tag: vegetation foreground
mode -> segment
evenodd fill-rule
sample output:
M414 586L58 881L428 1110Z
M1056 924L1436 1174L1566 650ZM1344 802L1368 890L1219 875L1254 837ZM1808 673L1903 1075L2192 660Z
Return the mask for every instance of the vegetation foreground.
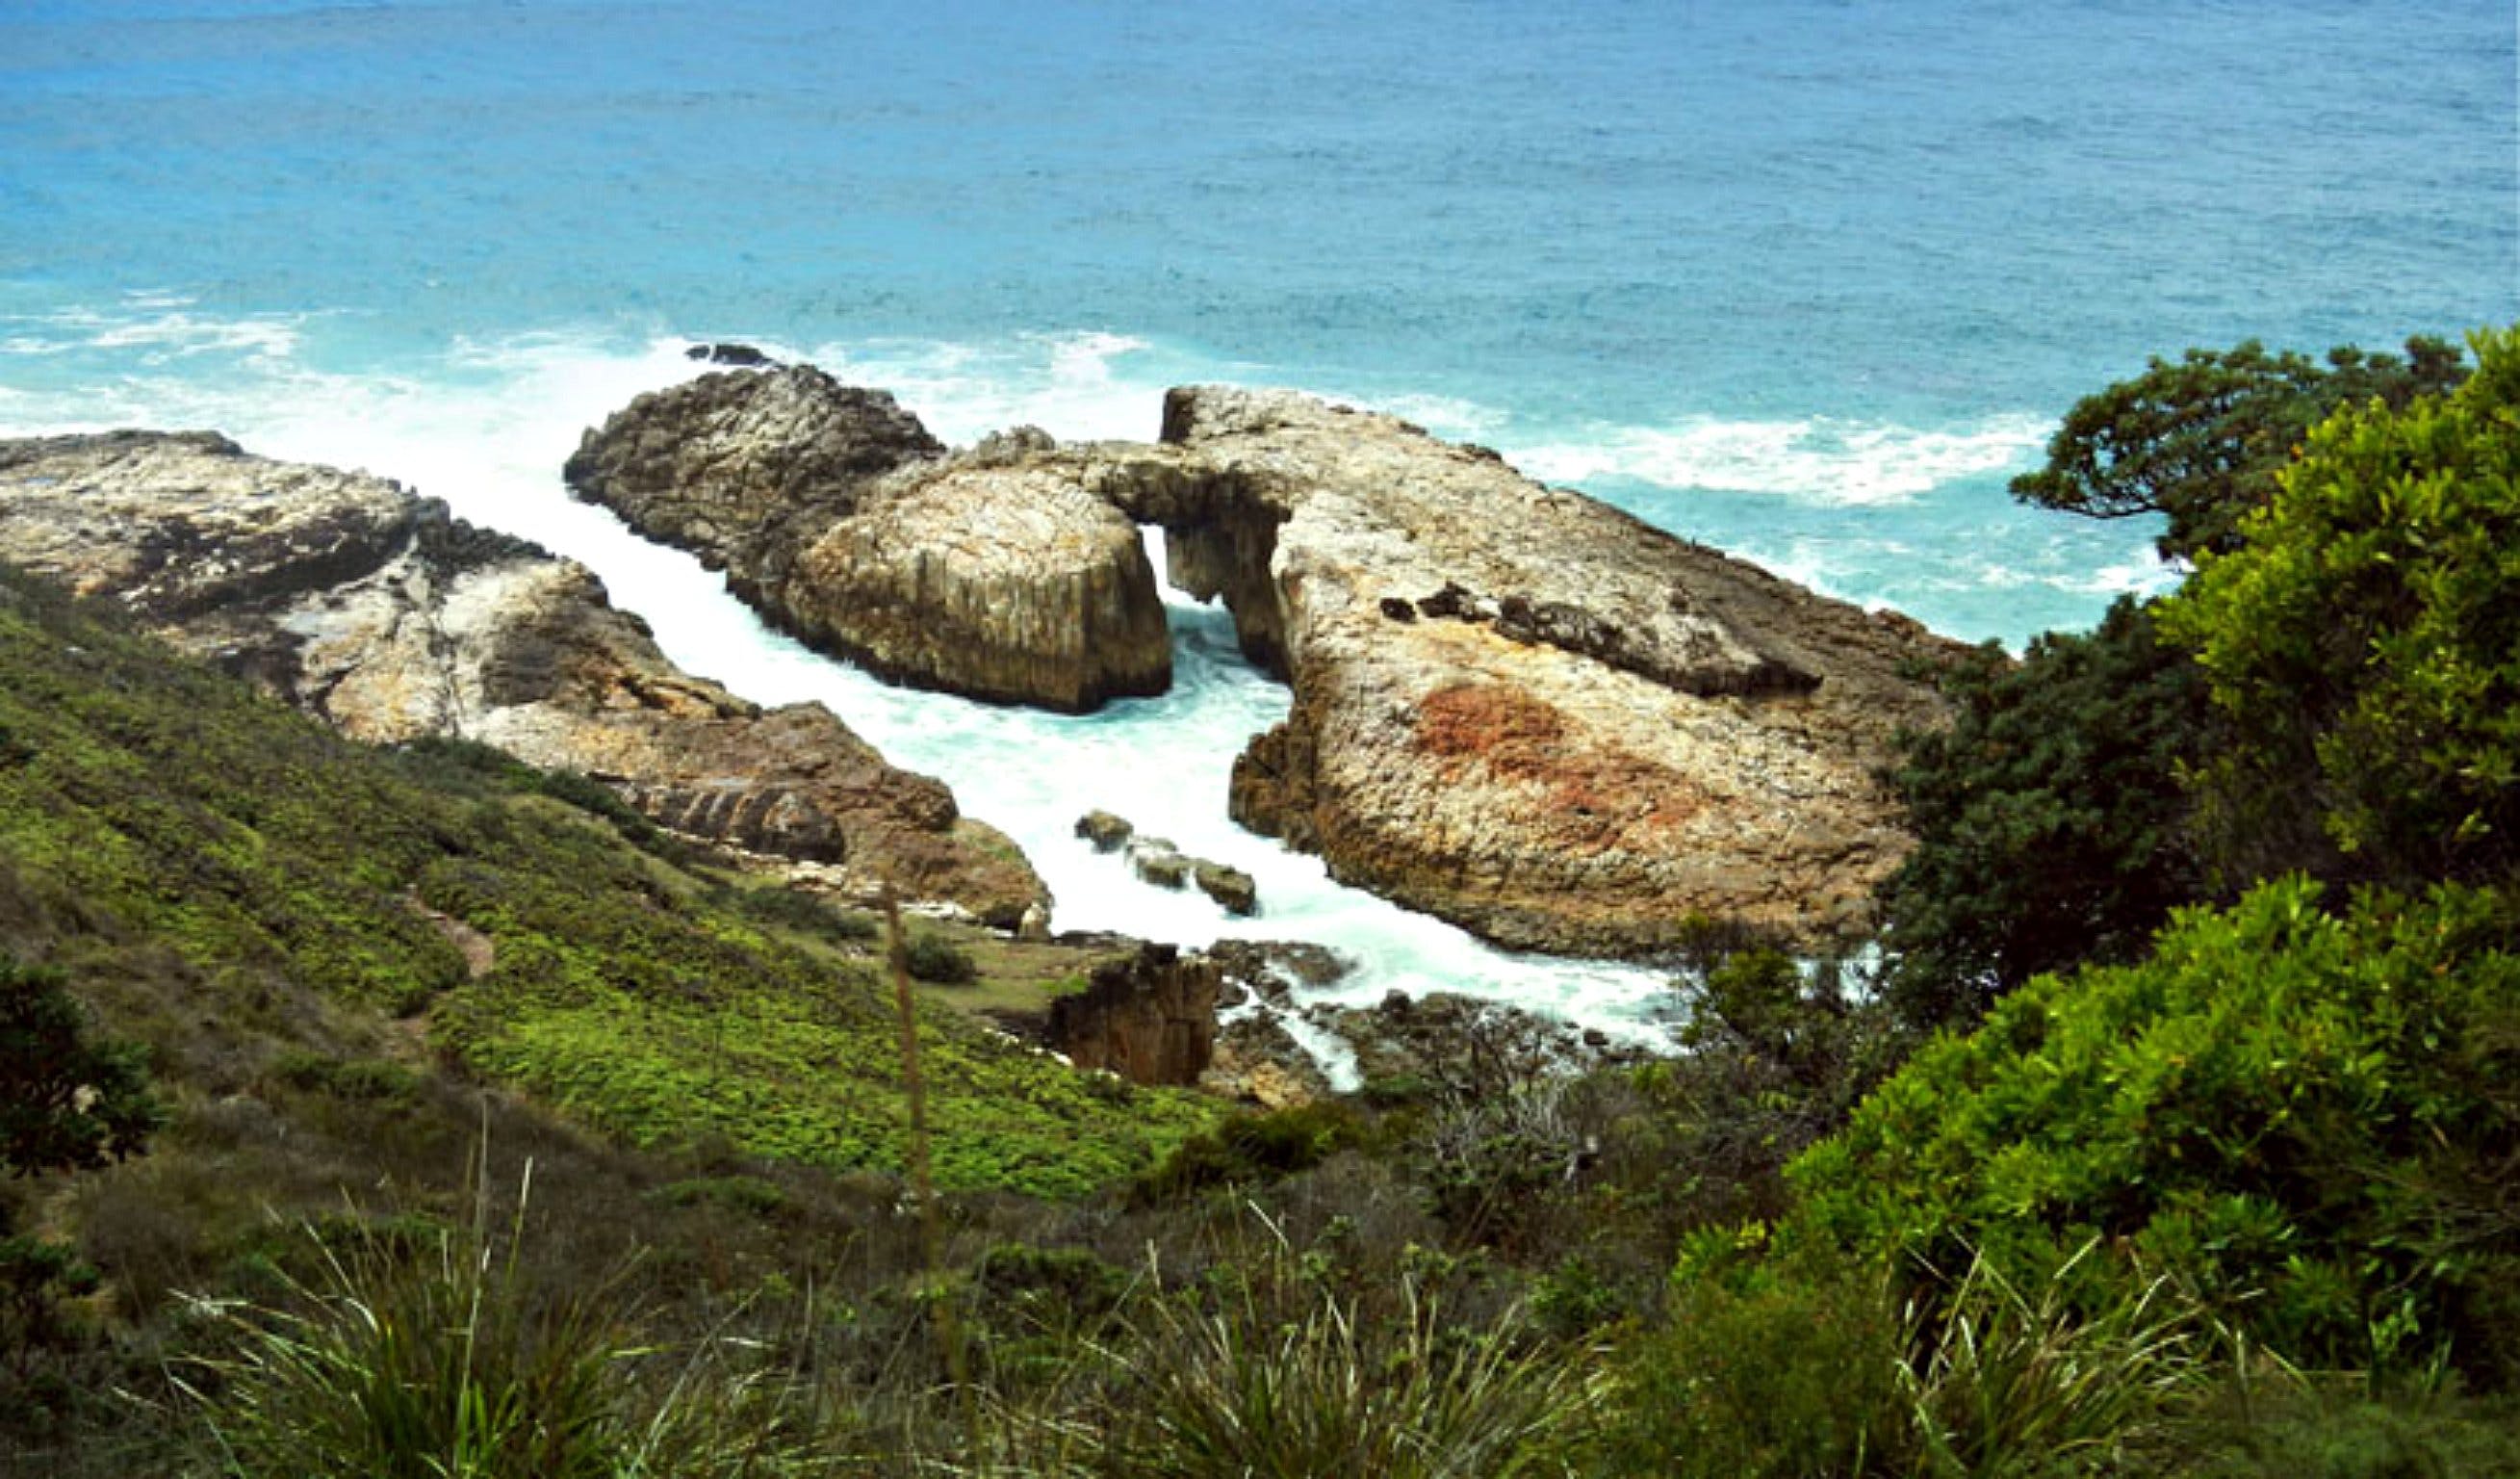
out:
M1074 1073L992 1035L934 988L917 1012L926 1135L913 1135L893 999L873 922L657 835L598 785L468 747L356 748L15 575L0 572L0 1468L57 1475L2505 1475L2520 1472L2520 330L2391 355L2192 351L2078 405L2020 495L2075 515L2158 517L2186 585L2011 661L1990 650L1946 675L1955 723L1910 741L1894 786L1920 845L1880 900L1889 926L1877 971L1802 964L1710 925L1674 984L1691 1051L1646 1068L1565 1080L1496 1063L1462 1083L1377 1083L1353 1099L1259 1116Z

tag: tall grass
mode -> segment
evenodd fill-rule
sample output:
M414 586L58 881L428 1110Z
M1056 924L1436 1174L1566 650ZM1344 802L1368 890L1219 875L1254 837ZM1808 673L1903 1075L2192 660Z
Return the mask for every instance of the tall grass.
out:
M1015 1416L1010 1427L1037 1456L1057 1456L1034 1473L1176 1476L1180 1479L1507 1479L1574 1473L1568 1455L1594 1409L1594 1391L1569 1352L1536 1341L1517 1307L1486 1319L1459 1318L1412 1272L1368 1299L1318 1279L1277 1228L1263 1221L1265 1231L1226 1278L1169 1287L1153 1268L1118 1310L1108 1340L1092 1343L1093 1368L1078 1367L1051 1400Z
M197 1312L227 1332L231 1354L198 1361L178 1383L200 1406L224 1472L241 1476L359 1475L366 1479L632 1479L636 1476L780 1476L819 1471L816 1441L784 1384L710 1341L669 1363L665 1353L643 1346L612 1286L556 1299L538 1297L521 1274L519 1257L532 1180L527 1163L512 1224L499 1236L485 1192L476 1190L469 1223L416 1232L409 1221L306 1230L316 1269L311 1277L283 1272L279 1298L257 1303L196 1301Z
M2066 1295L2077 1266L2092 1255L2093 1244L2028 1290L1980 1253L1931 1317L1910 1310L1912 1359L1898 1368L1924 1472L1972 1479L2029 1479L2043 1475L2105 1472L2157 1444L2194 1401L2208 1375L2213 1353L2209 1330L2195 1306L2159 1277L2133 1285L2093 1315L2070 1308Z
M1679 1292L1672 1324L1637 1342L1618 1363L1623 1387L1604 1428L1602 1472L1732 1479L2039 1479L2141 1473L2168 1450L2218 1371L2218 1333L2191 1300L2167 1283L2109 1270L2113 1296L2095 1307L2074 1301L2091 1249L2050 1275L2025 1283L1980 1253L1934 1300L1900 1299L1880 1271L1823 1261L1766 1272L1739 1289L1712 1283Z

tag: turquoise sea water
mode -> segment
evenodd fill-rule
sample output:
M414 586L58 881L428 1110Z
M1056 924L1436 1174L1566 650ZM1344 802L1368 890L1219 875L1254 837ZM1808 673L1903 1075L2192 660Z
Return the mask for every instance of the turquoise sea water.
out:
M816 695L1024 839L1059 890L1061 923L1120 923L1198 939L1221 921L1093 871L1061 835L1093 764L1163 773L1162 826L1282 873L1272 930L1342 940L1389 978L1580 998L1629 984L1506 982L1517 968L1336 889L1221 821L1223 759L1282 703L1184 610L1185 693L1079 722L884 691L763 637L698 574L561 498L556 470L581 428L640 390L681 377L687 338L744 338L893 389L951 439L1028 420L1063 436L1152 435L1161 386L1200 378L1295 384L1390 408L1846 597L1903 607L1948 632L2009 640L2092 620L2112 592L2161 583L2142 531L2021 511L2002 492L2075 396L2190 344L2374 345L2520 318L2520 128L2507 0L1258 0L1218 8L1089 0L452 0L319 5L264 0L10 0L0 7L0 434L134 424L220 426L258 450L372 467L593 563L685 663L765 700Z

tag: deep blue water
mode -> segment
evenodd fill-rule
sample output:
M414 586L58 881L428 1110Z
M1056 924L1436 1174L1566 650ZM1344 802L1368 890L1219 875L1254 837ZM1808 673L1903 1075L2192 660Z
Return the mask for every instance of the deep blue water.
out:
M308 4L12 0L0 27L0 334L53 347L47 314L116 315L135 290L209 324L279 316L301 367L431 378L449 347L555 333L618 350L676 334L744 334L797 347L1003 346L1020 336L1125 335L1124 384L1204 374L1292 381L1416 408L1701 535L1736 538L1857 595L1919 605L1939 625L2013 638L2095 609L2048 542L2005 510L2000 485L2070 399L2162 352L2252 336L2302 347L2461 330L2520 313L2513 13L2504 0L1771 3L1273 0L1224 7L1023 0ZM123 344L0 356L19 425L64 408L55 393L142 370ZM1934 552L1966 530L2034 595ZM2072 558L2113 567L2136 541L2073 531ZM1806 516L1889 498L1904 511Z
M373 466L594 562L694 668L781 689L753 636L561 500L556 472L581 424L685 371L683 338L749 338L894 389L950 438L1028 419L1063 435L1151 435L1162 385L1209 377L1297 384L1393 408L1843 595L1899 606L1973 639L2090 623L2114 591L2159 583L2145 531L2020 510L2003 493L2074 397L2191 344L2377 345L2520 318L2520 121L2509 0L1255 0L1216 7L1090 0L440 0L386 4L0 0L0 433L122 424L217 424L260 450ZM1083 727L971 716L935 699L858 719L1001 819L1035 806L1052 840L1068 788L1007 778L1051 733L1226 756L1273 701L1219 673L1221 710L1122 710Z

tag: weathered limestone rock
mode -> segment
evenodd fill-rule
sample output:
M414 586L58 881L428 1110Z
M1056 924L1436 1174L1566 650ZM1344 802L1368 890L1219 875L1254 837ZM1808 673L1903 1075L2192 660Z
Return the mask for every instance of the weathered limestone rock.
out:
M1192 878L1196 887L1232 914L1249 916L1258 913L1259 907L1256 883L1247 872L1201 858L1192 858Z
M1125 853L1132 871L1140 880L1157 888L1179 891L1189 887L1192 861L1180 853L1176 845L1167 839L1140 836L1132 839L1126 846Z
M940 456L946 449L887 393L846 387L811 366L723 371L639 397L584 438L562 472L572 493L613 509L646 536L697 552L710 568L731 568L747 579L754 547L790 518L808 516L826 521L847 513L856 485L905 464Z
M1208 1067L1215 1046L1217 998L1224 979L1216 962L1200 954L1184 954L1171 946L1146 945L1132 957L1096 967L1085 992L1054 1000L1046 1032L1051 1045L1084 1069L1104 1069L1137 1083L1151 1085L1192 1085Z
M1172 676L1170 634L1141 534L1126 517L1068 479L1028 467L999 465L983 457L959 457L910 468L863 488L856 514L828 526L796 554L784 581L761 589L766 606L802 638L890 678L988 701L1086 713L1113 698L1161 694Z
M1230 809L1245 825L1325 856L1336 876L1516 947L1644 957L1679 944L1694 915L1746 924L1812 947L1863 934L1872 889L1910 846L1875 776L1898 728L1939 721L1940 702L1909 665L1952 650L1910 621L1827 600L1586 498L1525 480L1490 451L1442 443L1408 424L1285 393L1188 388L1166 397L1162 444L1058 445L1038 433L1012 434L956 458L907 453L883 473L826 479L748 507L750 524L712 514L736 582L776 618L897 675L990 696L1077 708L1153 677L1161 612L1146 618L1132 537L1082 510L1075 494L1165 531L1173 583L1231 608L1243 652L1294 689L1287 721L1253 740L1236 765ZM608 427L600 441L673 442L651 416ZM846 414L881 420L892 412L859 403Z
M809 366L754 374L716 374L640 398L586 437L564 472L573 492L613 508L645 534L684 546L725 569L736 592L798 637L892 679L988 700L1082 713L1115 697L1159 694L1170 682L1170 640L1152 573L1134 524L1075 482L1033 465L1052 445L1040 432L1013 433L953 457L886 394L844 387Z
M1192 388L1170 393L1163 417L1169 461L1131 453L1094 483L1136 517L1166 526L1177 570L1230 602L1246 650L1288 672L1295 695L1289 719L1254 741L1236 767L1232 809L1245 824L1325 855L1335 875L1514 947L1577 953L1650 954L1673 944L1691 914L1746 922L1809 944L1861 933L1871 890L1909 846L1874 776L1897 727L1937 721L1939 700L1902 665L1950 649L1912 624L1824 599L1577 494L1529 482L1487 451L1445 444L1403 423L1285 393Z
M118 434L0 443L0 556L89 594L113 597L165 637L269 688L354 737L382 743L451 734L494 744L539 765L579 769L606 779L664 826L750 851L826 863L1011 925L1047 895L1004 836L961 817L942 783L893 767L818 704L765 711L671 665L638 618L610 607L593 574L527 544L452 520L443 505L373 477L251 458L216 435Z

